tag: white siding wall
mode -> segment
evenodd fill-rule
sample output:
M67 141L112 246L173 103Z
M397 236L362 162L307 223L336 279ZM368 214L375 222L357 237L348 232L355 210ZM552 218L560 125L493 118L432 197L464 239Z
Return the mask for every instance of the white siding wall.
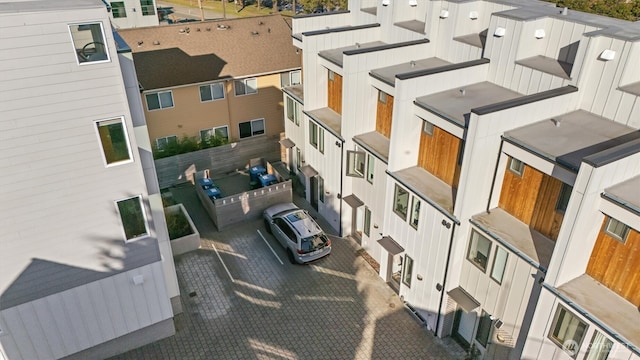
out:
M548 338L548 334L551 329L555 312L558 305L562 305L569 310L571 308L561 301L548 291L543 289L536 309L536 313L532 322L522 355L522 360L569 360L574 359ZM611 338L608 338L615 344L606 360L639 360L640 356L630 351L625 345L618 342ZM589 326L585 333L583 342L578 354L575 358L580 359L584 359L588 349L589 344L595 330L600 330L597 326L586 319L576 312L571 310L573 315L579 318Z
M353 11L350 13L327 14L316 16L298 16L293 23L292 34L300 34L304 32L319 30L324 29L328 27L333 28L359 24L353 23Z
M0 312L0 325L6 333L2 338L2 344L9 359L51 359L64 357L172 317L171 306L166 295L166 288L162 278L162 265L158 262L149 265L17 306ZM139 275L144 276L144 284L134 285L132 278Z

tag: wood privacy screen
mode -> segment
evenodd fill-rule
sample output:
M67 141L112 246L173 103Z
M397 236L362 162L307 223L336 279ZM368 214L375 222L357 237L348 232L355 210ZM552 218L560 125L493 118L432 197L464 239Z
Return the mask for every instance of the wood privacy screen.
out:
M460 150L461 140L455 136L435 126L433 128L433 136L421 131L420 148L418 158L418 166L426 170L453 188L457 188L459 179L460 167L458 164L458 155Z
M329 74L332 74L333 80L329 76L328 83L328 107L335 111L336 113L341 114L342 106L342 77L336 73L330 71Z

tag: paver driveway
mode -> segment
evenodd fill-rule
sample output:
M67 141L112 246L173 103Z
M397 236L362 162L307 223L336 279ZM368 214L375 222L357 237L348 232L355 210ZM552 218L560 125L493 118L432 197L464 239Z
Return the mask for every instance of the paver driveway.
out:
M175 317L176 335L116 357L122 359L450 359L459 357L410 316L404 309L401 300L357 253L358 247L352 240L332 237L333 254L310 265L292 265L287 262L285 253L276 240L266 233L261 220L244 223L226 231L217 232L199 204L191 187L173 189L175 200L184 203L202 235L201 249L175 258L184 312Z

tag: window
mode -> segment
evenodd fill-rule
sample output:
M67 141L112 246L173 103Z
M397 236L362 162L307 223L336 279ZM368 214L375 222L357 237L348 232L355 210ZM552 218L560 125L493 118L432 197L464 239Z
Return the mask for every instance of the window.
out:
M258 120L253 120L245 122L239 124L240 138L245 138L263 134L265 133L264 123L264 119L256 119Z
M369 154L367 154L367 173L366 178L369 183L373 184L374 173L375 159L374 157Z
M294 117L295 123L298 127L300 125L300 121L299 120L301 116L300 113L300 105L298 102L294 102Z
M245 95L254 94L258 92L257 82L257 78L247 78L249 79L237 80L234 81L235 93L236 96L240 96Z
M324 130L323 128L319 128L318 135L318 149L320 153L324 154Z
M364 152L358 151L347 151L347 176L358 177L363 177L364 172L365 168L365 161L366 157Z
M220 140L228 141L228 127L226 126L222 126L209 129L201 130L200 133L200 138L202 142L215 142L216 138Z
M519 176L522 177L524 169L524 163L514 158L510 158L509 167L508 167L510 171Z
M199 87L200 91L200 98L201 102L206 102L215 100L224 99L224 82L219 82L214 84L204 85Z
M148 236L148 232L146 224L146 218L143 209L141 196L136 196L126 199L120 200L116 202L119 216L120 216L124 231L126 240L131 240L143 237Z
M564 183L563 182L561 189L559 197L556 206L556 211L563 213L566 211L573 187Z
M424 121L423 130L423 132L429 135L429 136L433 136L434 130L434 124L431 123L427 121Z
M381 91L379 91L378 101L383 104L386 104L387 102L387 94L385 92Z
M118 163L130 160L132 159L125 125L122 119L111 119L113 120L97 121L96 124L105 161L107 165Z
M151 15L155 15L155 10L153 2L153 0L140 0L142 15L145 16Z
M125 18L126 16L126 11L125 7L124 2L111 2L111 11L114 19L115 18Z
M613 346L613 342L606 337L601 333L599 331L595 330L589 346L587 355L585 356L585 360L606 360Z
M483 310L479 322L478 327L475 338L483 347L487 347L489 337L491 329L492 321L489 314Z
M147 104L147 109L150 111L161 109L170 108L174 107L173 97L171 91L163 91L165 92L150 93L145 95L146 100Z
M605 233L614 238L625 244L630 229L627 225L613 218L609 217L609 218L605 227Z
M309 121L309 141L312 146L316 148L318 147L318 126L316 123Z
M476 231L474 230L471 235L470 244L468 251L467 259L475 265L484 272L486 272L487 264L491 248L491 242L486 238Z
M501 285L508 257L507 251L500 247L496 246L495 254L494 256L491 274L491 278Z
M274 222L277 226L287 237L291 242L296 243L297 243L297 238L295 234L291 228L286 222L286 221L280 218L275 218Z
M587 328L587 325L574 315L562 306L558 306L554 318L548 337L566 352L573 357L577 355Z
M410 224L413 228L417 229L418 225L420 210L420 201L415 195L412 199L412 209L410 215Z
M324 179L322 177L318 176L318 193L319 191L318 197L319 201L323 202L324 204L325 200Z
M285 73L281 73L281 87L285 87L289 86L300 85L301 83L301 71L299 70L295 70L297 71L293 71Z
M368 236L370 236L371 216L371 212L369 208L365 206L364 213L364 230L363 228L364 233Z
M408 200L409 196L408 192L401 187L395 184L394 207L394 212L398 215L404 220L406 220L408 208Z
M107 61L109 60L104 33L102 27L102 23L92 23L88 24L70 25L69 27L75 51L79 64L103 61Z
M293 122L294 120L295 114L295 110L294 101L292 98L288 97L286 99L286 104L287 118Z
M403 274L402 280L405 285L409 287L411 286L412 274L413 261L411 257L405 255Z
M301 169L302 163L302 157L301 150L298 148L296 148L296 167L299 171Z
M157 138L156 141L156 146L159 151L161 151L165 149L169 146L176 145L177 143L177 136L171 135L173 136L169 136L161 138Z

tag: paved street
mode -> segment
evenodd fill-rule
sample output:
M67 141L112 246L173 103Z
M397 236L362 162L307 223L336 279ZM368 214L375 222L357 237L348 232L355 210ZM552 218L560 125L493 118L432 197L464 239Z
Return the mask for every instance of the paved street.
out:
M182 296L184 312L175 317L177 335L121 355L117 359L417 359L453 359L462 357L461 349L447 340L443 342L423 327L405 310L400 299L357 253L357 244L351 240L332 237L333 250L331 255L310 265L293 265L287 262L286 254L273 237L267 234L261 221L253 221L219 233L201 207L191 186L173 189L174 199L185 204L202 236L201 249L176 258L176 268Z

